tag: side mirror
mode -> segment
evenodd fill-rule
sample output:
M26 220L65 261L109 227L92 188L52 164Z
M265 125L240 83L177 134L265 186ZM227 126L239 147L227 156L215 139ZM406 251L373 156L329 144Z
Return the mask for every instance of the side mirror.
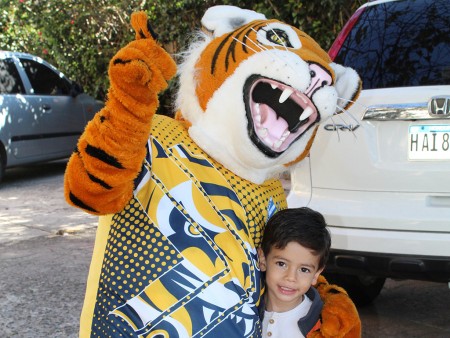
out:
M73 97L75 97L84 92L83 88L82 87L79 83L73 81L70 90L70 95Z

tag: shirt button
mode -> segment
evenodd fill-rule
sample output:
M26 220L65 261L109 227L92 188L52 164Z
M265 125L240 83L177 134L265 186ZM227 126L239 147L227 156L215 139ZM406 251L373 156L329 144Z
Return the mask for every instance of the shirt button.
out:
M269 322L271 324L275 323L274 322L274 319L270 319Z
M271 331L270 333L269 331L267 334L268 337L271 337L272 335Z

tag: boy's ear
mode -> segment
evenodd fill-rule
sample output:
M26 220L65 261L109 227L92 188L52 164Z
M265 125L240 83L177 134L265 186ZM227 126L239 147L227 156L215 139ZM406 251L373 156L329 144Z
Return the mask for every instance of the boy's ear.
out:
M319 277L323 271L325 267L324 267L320 269L315 273L312 283L314 286L317 282Z
M258 248L257 251L258 251L259 263L259 267L262 272L266 271L266 261L265 256L262 249L260 248Z

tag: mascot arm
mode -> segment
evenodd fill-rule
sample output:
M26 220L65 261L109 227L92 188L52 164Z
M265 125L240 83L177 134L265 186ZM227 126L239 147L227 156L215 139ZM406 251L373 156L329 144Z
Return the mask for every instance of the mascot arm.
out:
M176 74L176 64L170 56L152 37L150 28L147 23L147 15L143 12L132 13L131 22L136 34L136 39L118 52L110 61L109 70L110 87L106 104L87 125L77 144L77 148L69 160L65 175L65 198L71 205L79 207L92 214L103 214L114 213L121 210L131 198L135 179L141 169L146 153L146 144L149 136L152 118L159 105L158 94L168 87L168 81Z
M324 277L320 276L318 281L316 287L324 303L321 315L322 322L319 330L310 333L307 337L310 338L317 338L334 337L339 338L343 337L350 338L354 338L361 337L361 323L357 309L345 290L338 286L328 283Z

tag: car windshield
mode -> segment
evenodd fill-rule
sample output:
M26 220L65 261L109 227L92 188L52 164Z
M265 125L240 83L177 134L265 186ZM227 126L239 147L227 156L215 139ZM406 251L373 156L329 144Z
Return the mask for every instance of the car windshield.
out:
M359 73L363 81L363 89L450 84L450 20L448 14L450 10L450 0L417 0L415 1L399 1L389 2L367 7L351 31L334 61L352 67Z

